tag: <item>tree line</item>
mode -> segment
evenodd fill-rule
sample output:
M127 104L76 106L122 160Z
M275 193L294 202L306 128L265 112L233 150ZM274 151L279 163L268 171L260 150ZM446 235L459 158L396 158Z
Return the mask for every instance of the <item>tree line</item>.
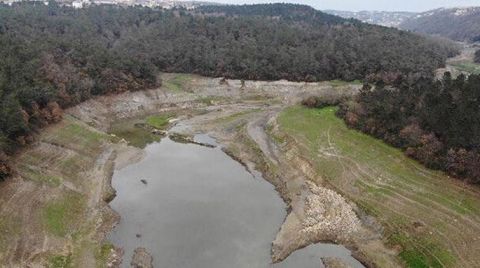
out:
M157 86L159 82L156 78L158 71L192 73L210 76L245 79L312 81L336 79L350 80L363 78L369 75L395 76L416 72L427 76L432 75L434 69L443 66L446 58L457 53L457 49L446 43L438 43L423 37L393 29L365 24L355 20L347 20L317 11L307 6L283 4L240 6L204 7L193 10L178 9L166 10L141 7L93 6L83 9L77 9L61 6L52 1L46 6L41 2L18 2L11 6L0 4L0 178L8 176L11 171L8 166L8 158L18 147L32 142L35 133L47 124L60 120L63 109L98 95L141 89Z
M454 176L475 183L480 183L480 116L480 75L472 75L468 77L461 75L454 80L449 73L446 73L441 81L424 78L400 77L388 86L382 81L365 85L360 94L353 100L342 102L338 114L349 126L370 134L404 150L405 154L418 160L430 168L443 170Z
M474 61L476 63L480 63L480 49L475 52Z

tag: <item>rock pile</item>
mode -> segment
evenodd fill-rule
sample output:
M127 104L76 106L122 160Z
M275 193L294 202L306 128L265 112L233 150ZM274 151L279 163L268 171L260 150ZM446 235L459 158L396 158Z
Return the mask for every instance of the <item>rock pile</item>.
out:
M360 225L360 221L350 205L346 201L342 196L333 191L323 187L319 187L308 181L307 184L311 193L306 196L305 201L305 218L302 223L304 228L302 231L311 237L326 236L324 235L335 236L347 234L357 231Z

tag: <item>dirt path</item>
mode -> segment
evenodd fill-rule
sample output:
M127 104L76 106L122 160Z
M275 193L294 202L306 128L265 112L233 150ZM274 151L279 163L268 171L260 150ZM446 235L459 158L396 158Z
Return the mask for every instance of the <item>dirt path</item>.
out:
M279 153L277 149L275 144L269 138L265 131L267 125L281 110L281 108L273 108L261 114L258 114L257 118L250 122L247 126L247 133L250 138L257 144L263 153L266 158L274 164L278 166L279 162L278 157Z

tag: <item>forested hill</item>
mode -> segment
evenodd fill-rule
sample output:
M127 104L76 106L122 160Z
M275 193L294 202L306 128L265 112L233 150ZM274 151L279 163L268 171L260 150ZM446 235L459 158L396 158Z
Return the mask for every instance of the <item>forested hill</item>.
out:
M462 8L440 9L429 11L418 15L404 22L400 26L400 28L422 33L438 35L459 41L480 42L480 7L470 7L468 8Z
M73 105L96 95L127 90L135 90L155 86L157 71L195 73L210 76L222 76L230 78L271 80L280 79L307 81L338 79L350 80L363 78L368 75L391 75L416 72L430 76L434 69L443 65L446 57L455 53L455 49L446 44L438 44L419 36L397 30L365 24L328 15L305 6L280 4L243 6L205 7L190 11L180 9L165 10L136 7L104 6L93 6L83 9L74 9L60 6L51 1L48 6L40 2L21 2L10 6L0 4L0 177L8 175L7 157L19 146L33 141L32 134L40 128L61 118L62 108Z
M286 78L292 80L315 80L342 79L346 80L361 79L370 74L387 73L421 73L425 75L430 75L434 69L444 64L445 56L451 56L457 52L449 43L441 43L437 40L433 41L417 35L394 29L363 23L354 19L346 19L319 11L307 6L291 4L268 4L266 5L219 6L201 6L191 14L201 14L209 20L213 17L221 16L226 20L237 26L230 34L234 34L234 44L239 46L254 44L250 47L244 47L240 49L250 51L243 60L245 66L257 66L260 62L266 68L256 69L245 68L245 74L252 79L273 79ZM240 63L233 61L231 67Z
M207 5L199 7L194 11L197 13L222 15L231 17L232 16L253 17L258 16L270 18L280 18L285 21L301 22L307 22L311 24L338 24L360 22L353 20L349 20L323 12L318 11L309 6L294 4L267 4L265 5L226 5L222 6L218 5Z

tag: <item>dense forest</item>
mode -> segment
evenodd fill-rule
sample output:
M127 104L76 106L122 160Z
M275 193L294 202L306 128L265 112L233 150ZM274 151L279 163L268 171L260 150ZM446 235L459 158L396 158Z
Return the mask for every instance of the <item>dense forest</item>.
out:
M443 36L455 40L459 41L480 42L480 7L471 7L469 8L462 8L440 9L429 11L413 17L403 22L400 26L401 29L409 30L421 33Z
M357 98L343 103L338 113L346 122L350 126L382 139L395 146L404 149L406 154L418 160L430 168L443 170L457 177L463 178L474 183L480 183L480 75L472 75L467 78L462 75L453 80L450 73L446 73L442 81L423 78L417 78L401 77L388 86L382 81L376 83L372 86L366 84Z
M449 44L441 44L417 35L383 27L364 24L354 20L347 20L320 12L306 6L281 4L242 6L204 7L191 11L181 9L165 10L139 7L93 6L83 9L76 9L60 6L53 1L46 5L41 2L20 2L12 6L0 5L0 148L0 178L6 177L11 172L8 167L8 157L20 146L32 142L34 133L40 128L61 118L63 108L76 104L96 95L153 87L159 84L156 78L158 71L194 73L210 76L221 76L229 78L308 81L339 79L350 80L363 78L368 75L393 76L417 72L427 76L432 74L434 69L443 65L446 58L458 52Z

